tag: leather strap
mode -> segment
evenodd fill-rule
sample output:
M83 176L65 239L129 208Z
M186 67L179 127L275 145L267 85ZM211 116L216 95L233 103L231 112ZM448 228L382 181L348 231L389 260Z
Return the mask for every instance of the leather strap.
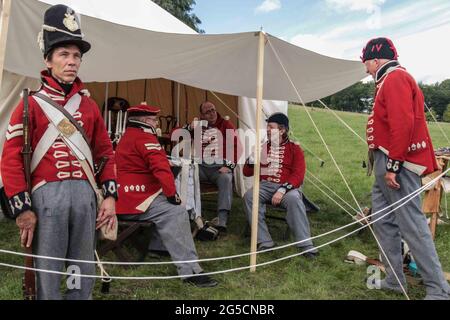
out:
M59 111L73 124L83 137L87 144L90 146L90 143L86 133L84 129L73 117L67 110L48 97L38 92L33 95L43 100L55 108Z

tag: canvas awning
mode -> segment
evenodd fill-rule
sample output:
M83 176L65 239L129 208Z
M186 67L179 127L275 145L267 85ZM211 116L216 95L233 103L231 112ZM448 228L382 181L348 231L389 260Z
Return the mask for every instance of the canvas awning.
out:
M251 32L235 34L207 35L199 35L187 27L169 27L170 21L164 26L157 27L157 18L150 16L149 0L117 1L98 0L94 1L86 0L22 0L12 2L4 69L10 72L29 77L35 78L44 67L41 54L36 43L37 35L41 27L43 14L50 4L65 3L82 14L82 29L86 35L86 40L92 43L93 49L85 56L80 76L86 82L122 81L135 79L164 78L191 85L196 87L237 96L255 97L256 89L256 72L258 41L257 33ZM330 58L296 46L268 34L265 49L264 84L264 100L279 100L300 101L271 47L277 52L304 102L312 101L332 94L349 86L365 77L365 71L361 62ZM154 30L169 30L176 33L159 32Z

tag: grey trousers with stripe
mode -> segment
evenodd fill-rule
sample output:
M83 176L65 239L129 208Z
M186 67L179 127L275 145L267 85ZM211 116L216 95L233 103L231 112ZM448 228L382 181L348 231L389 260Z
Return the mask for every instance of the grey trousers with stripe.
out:
M286 221L294 236L295 242L310 238L310 228L305 206L302 200L303 194L298 190L292 190L284 195L281 202L281 207L287 210ZM262 181L260 183L259 199L257 245L273 246L274 244L265 221L266 205L267 203L271 203L271 199L281 185L272 182ZM248 221L251 226L252 219L253 187L244 194L244 206ZM308 240L296 245L298 247L306 250L313 247L312 240Z
M37 216L38 221L33 241L33 253L39 255L80 260L87 260L94 261L96 213L96 200L95 195L88 181L78 180L64 180L66 181L48 183L36 190L32 195L33 209ZM68 277L64 286L66 292L64 297L61 292L61 281L62 275L41 272L37 272L37 299L44 300L59 300L64 298L69 300L84 300L91 299L94 282L94 278ZM88 275L95 275L95 264L67 262L37 258L33 260L36 268L41 269L64 272L79 272Z
M145 213L137 215L122 215L121 219L129 220L152 221L156 227L158 237L161 240L163 247L167 249L173 261L183 261L198 260L198 257L190 228L190 224L188 214L184 206L170 204L164 195L159 195L153 201ZM179 263L175 264L179 275L190 275L199 273L203 270L197 262L191 263Z
M420 197L416 197L405 205L375 223L374 230L386 254L401 282L405 286L406 280L403 271L403 265L401 247L401 238L406 241L417 264L419 272L423 279L427 294L427 299L449 299L450 288L443 273L426 218L421 209ZM418 175L404 168L400 171L396 178L401 187L398 191L391 189L385 184L384 178L386 171L387 156L377 149L374 154L375 181L372 192L372 200L373 212L377 212L406 196L421 187L421 181ZM399 285L391 268L383 257L387 271L386 282L389 286L398 287ZM385 214L392 209L392 207L373 217L375 219Z

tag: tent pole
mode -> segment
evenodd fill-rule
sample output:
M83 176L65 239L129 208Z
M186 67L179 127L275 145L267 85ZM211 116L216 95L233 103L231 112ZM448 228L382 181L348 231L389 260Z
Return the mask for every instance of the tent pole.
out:
M6 51L7 38L9 26L9 21L11 10L11 0L3 0L2 3L0 33L0 88L1 90L3 76L5 59Z
M257 74L257 88L256 97L257 101L256 108L256 136L255 153L254 176L253 198L252 209L251 241L250 272L256 272L257 244L258 218L260 179L259 181L260 174L261 139L261 131L260 133L262 113L263 91L264 69L264 57L265 35L261 30L258 35L259 37L258 55Z
M107 120L108 112L108 107L109 89L109 82L106 82L105 85L105 98L104 105L103 116L105 123L105 127L107 124L108 118Z
M181 89L180 87L180 83L176 82L175 99L175 112L177 120L177 126L181 125L180 124L180 93Z

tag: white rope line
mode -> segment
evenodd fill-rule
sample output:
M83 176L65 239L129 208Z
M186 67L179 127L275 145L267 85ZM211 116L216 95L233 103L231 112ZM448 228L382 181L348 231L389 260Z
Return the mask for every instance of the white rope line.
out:
M268 42L278 61L291 85L295 91L304 109L311 121L314 127L316 132L319 136L322 142L331 158L337 169L346 186L358 207L361 213L362 209L359 204L359 203L354 194L347 181L327 144L315 122L311 115L302 98L299 92L291 78L280 58L277 52L273 46L269 38L267 38L267 42Z
M320 191L327 197L332 201L345 212L350 216L353 218L355 217L345 208L333 198L325 191L319 187L316 183L309 178L310 177L305 176L305 179Z
M320 161L322 165L326 162L325 161L313 152L302 142L301 143L302 148ZM291 128L290 130L290 135L296 140L300 142L301 140L297 138L293 130Z
M334 157L324 139L321 133L313 119L302 98L299 92L286 69L279 56L278 53L273 46L269 38L267 38L267 42L268 42L280 65L295 91L297 95L313 125L317 133L321 139L325 147L337 169L339 173L361 213L363 212L361 207L353 192L338 165ZM387 256L373 229L372 229L369 224L369 228L388 263L404 294L408 300L410 300L403 285L400 280L393 268L389 258Z
M332 193L339 199L343 202L356 213L359 213L359 211L351 205L344 199L341 197L333 190L329 187L316 176L309 171L307 171L307 174L311 175L314 179L322 185L329 191Z
M445 132L437 120L432 111L424 101L425 108L426 107L433 119L436 123L438 127L444 136L447 141L448 144L450 144L450 140L449 139L445 133Z
M250 127L241 117L218 96L212 91L208 91L215 96L218 101L224 105L227 109L235 115L238 120L242 122L243 126L244 125L255 133L255 129ZM302 142L302 147L309 153L316 158L322 163L326 162L314 153ZM297 141L301 141L294 134L292 129L291 128L290 133ZM263 108L262 110L266 119L269 117L268 115Z
M358 133L345 122L334 110L330 108L323 102L319 99L320 100L316 100L321 104L327 109L332 112L335 117L346 127L357 137L366 145L367 143L365 139L361 137Z
M124 262L102 261L102 264L109 265L157 265L181 263L191 263L224 260L248 256L253 253L246 253L229 256L213 258L207 258L194 260L178 261L154 262ZM370 217L373 217L404 201L406 202L396 207L387 213L391 213L400 208L437 181L450 170L450 167L447 170L433 180L402 198L380 210L371 214ZM257 253L263 253L282 249L308 241L317 239L339 231L368 219L369 217L354 221L348 224L321 234L295 242L272 248L259 251ZM53 257L29 254L1 249L0 248L0 253L10 254L20 256L62 261L84 263L90 264L95 263L95 261L85 260L70 259Z
M155 276L151 277L147 276L110 276L110 280L164 280L175 279L208 275L213 275L222 274L244 270L254 267L259 267L276 263L288 259L302 255L308 252L314 251L328 245L330 245L347 237L365 228L370 226L393 212L399 208L395 208L382 216L350 232L330 241L318 246L314 246L311 248L288 256L258 264L254 266L247 266L205 273L188 275L166 276ZM77 274L57 271L26 267L12 264L0 263L1 266L25 270L30 270L38 272L71 276L89 278L102 278L102 276L94 275ZM411 197L403 204L398 207L400 207L404 205L420 194L419 190L425 188L419 188L417 191L413 192L415 195ZM408 299L410 298L406 295Z

